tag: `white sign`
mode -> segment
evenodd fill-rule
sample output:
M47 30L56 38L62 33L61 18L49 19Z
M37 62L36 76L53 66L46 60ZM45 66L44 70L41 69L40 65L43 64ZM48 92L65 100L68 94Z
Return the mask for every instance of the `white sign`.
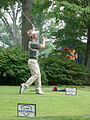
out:
M69 88L65 88L65 94L68 95L76 95L77 93L77 89L72 87L67 87Z
M22 103L18 103L17 106L17 116L23 116L32 117L36 116L36 104L28 104Z

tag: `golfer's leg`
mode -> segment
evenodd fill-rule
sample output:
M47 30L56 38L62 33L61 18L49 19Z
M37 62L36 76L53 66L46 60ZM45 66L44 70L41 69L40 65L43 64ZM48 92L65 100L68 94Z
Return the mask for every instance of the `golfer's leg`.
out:
M35 81L35 88L37 89L41 89L41 75L39 65L37 65L38 75L37 79Z
M35 81L36 93L38 94L42 94L43 95L44 94L41 89L41 76L40 69L38 63L37 64L38 76L36 80Z
M25 84L26 87L28 87L37 79L38 75L37 65L37 61L35 60L29 60L28 63L29 68L31 73L31 77L29 78Z
M26 81L25 85L27 88L36 80L37 76L33 75L27 80L27 83Z

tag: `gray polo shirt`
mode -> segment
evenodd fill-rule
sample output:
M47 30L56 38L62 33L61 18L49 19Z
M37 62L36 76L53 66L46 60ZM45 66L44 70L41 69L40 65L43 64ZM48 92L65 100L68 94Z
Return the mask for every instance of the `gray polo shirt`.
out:
M30 41L29 44L28 48L29 46L28 54L29 52L29 59L38 59L38 53L40 48L40 44L36 43L37 42Z

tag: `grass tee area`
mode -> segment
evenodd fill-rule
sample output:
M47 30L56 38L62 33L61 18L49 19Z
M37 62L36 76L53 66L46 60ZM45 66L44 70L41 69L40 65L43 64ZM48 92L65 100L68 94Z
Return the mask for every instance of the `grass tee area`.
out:
M35 86L32 86L28 89L22 94L20 95L18 94L19 86L0 86L0 120L90 120L90 87L83 86L83 87L78 86L77 89L77 95L73 96L74 95L65 95L65 92L53 92L52 90L53 86L43 86L43 90L45 93L45 95L39 95L35 94L34 87ZM30 117L17 117L17 103L25 103L36 104L36 117L28 118ZM58 86L58 89L63 89L68 86Z

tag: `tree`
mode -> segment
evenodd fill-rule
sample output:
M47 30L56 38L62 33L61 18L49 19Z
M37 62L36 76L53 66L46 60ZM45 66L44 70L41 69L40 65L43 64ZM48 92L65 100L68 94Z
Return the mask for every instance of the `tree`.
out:
M77 25L78 25L78 29L75 30L80 30L78 31L83 33L84 34L78 33L80 40L82 36L87 37L87 44L85 56L85 60L84 64L87 66L89 62L90 54L90 1L88 0L64 0L60 1L58 0L56 1L54 0L53 3L56 6L54 7L53 7L50 13L48 14L53 16L50 16L56 18L56 22L60 23L60 20L64 20L64 21L66 24L66 26L68 22L70 26L70 23L73 27ZM71 31L72 29L72 33L74 29L72 27ZM63 7L63 9L59 9L62 7ZM73 23L75 24L72 24ZM73 36L72 37L73 39ZM77 37L78 39L78 36Z
M0 26L0 41L1 41L6 44L9 45L10 45L11 40L7 30L4 24L1 23Z
M36 26L38 25L38 27L41 33L42 26L41 28L42 24L42 19L40 19L44 17L44 12L41 18L41 16L43 8L46 7L46 8L50 5L47 3L50 3L50 1L46 0L41 1L43 0L13 0L14 1L10 0L5 0L7 1L2 1L2 4L1 1L0 2L1 3L0 6L1 4L0 8L4 7L2 8L7 9L8 6L13 3L13 4L17 1L17 2L22 4L22 31L21 29L22 33L22 48L26 50L27 50L28 46L28 41L29 39L27 35L27 30L32 28L33 24L32 26L32 20L35 21L34 24L36 22L37 25ZM36 5L34 4L39 4L39 6L41 10L42 11L38 11L41 13L39 14L35 17L36 13L33 18L33 13L31 16L31 11L30 11L33 5ZM39 9L37 8L36 7L37 11L36 9L37 12ZM47 2L46 3L46 4L43 3Z
M17 23L18 15L20 11L20 4L18 3L14 4L16 3L12 3L8 6L10 7L6 7L8 8L4 10L3 8L0 12L1 14L1 19L6 27L11 38L13 46L14 45L15 45L19 43L18 40L18 38L17 33L18 35ZM9 22L7 18L7 13L8 15L12 21L13 22Z
M27 31L32 28L32 24L30 23L32 18L31 17L30 13L29 12L32 7L32 0L22 0L22 46L24 50L27 50L28 48L28 43L29 39L27 35Z
M13 35L14 37L13 42L14 44L18 44L17 35L18 32L17 27L17 22L16 24L18 15L20 13L21 9L20 5L17 1L17 4L15 6L14 4L10 5L11 13L10 12L9 10L7 11L11 18L13 24L12 29ZM10 14L12 13L12 15Z
M44 1L40 0L34 0L33 2L33 6L31 10L32 19L34 24L37 29L39 29L40 33L44 32L43 29L43 25L47 23L47 18L46 18L48 7L50 6L51 2L48 0L42 0Z
M6 27L2 22L0 25L0 41L1 41L10 46L12 46L13 41L12 40L10 33L9 33L7 28ZM21 31L19 27L20 26L16 26L18 30L17 35L17 45L21 45L21 32L19 31ZM9 25L12 26L12 24ZM14 43L14 45L15 45L15 44Z
M22 31L21 29L22 33L22 45L23 49L27 49L28 45L28 39L27 34L27 30L32 28L32 26L30 22L31 20L31 16L29 12L31 7L32 7L32 0L4 0L6 1L1 0L0 3L0 8L3 8L7 10L8 6L11 5L13 4L11 3L15 4L17 2L22 4ZM29 21L27 19L28 17Z
M28 44L28 38L26 33L29 28L30 30L33 26L39 29L40 33L42 33L42 27L44 22L45 21L41 20L45 18L46 11L43 12L43 8L46 7L44 8L48 8L50 4L50 1L46 0L41 1L43 0L35 0L31 1L33 0L29 0L25 1L27 0L22 0L22 44L23 48L27 50ZM37 8L35 10L32 8ZM38 7L39 5L39 9Z

